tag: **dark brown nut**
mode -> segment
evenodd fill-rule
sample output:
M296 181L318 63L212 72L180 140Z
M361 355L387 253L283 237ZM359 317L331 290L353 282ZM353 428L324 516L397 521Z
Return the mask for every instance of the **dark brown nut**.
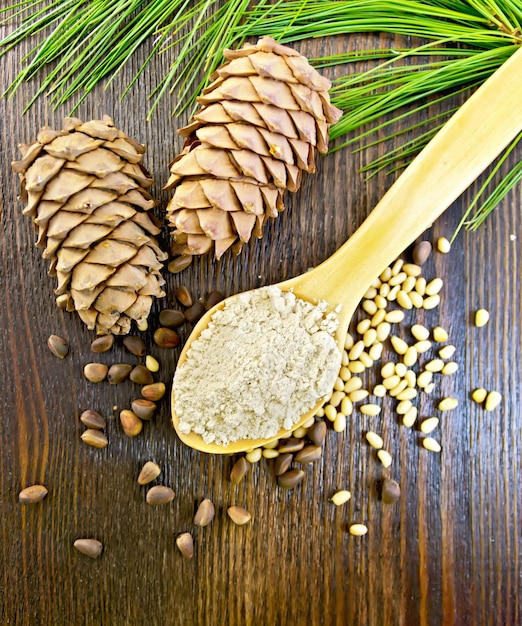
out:
M293 459L293 455L289 453L282 453L274 460L274 470L276 476L280 476L289 470L291 464Z
M193 298L190 292L187 287L182 285L177 287L175 291L175 296L180 304L187 308L193 305Z
M413 249L412 258L414 263L418 265L422 265L426 262L430 255L432 250L432 244L428 241L424 240L416 243Z
M230 475L230 479L233 484L238 484L244 477L248 472L250 465L244 457L240 457L234 464L231 470Z
M165 309L160 312L159 317L159 322L161 326L169 328L176 328L182 325L186 321L183 312L177 310L171 309Z
M143 386L141 390L141 394L145 399L153 401L159 401L164 395L166 391L166 385L162 382L157 382L152 384Z
M176 539L176 544L181 554L186 558L192 558L194 554L194 545L192 536L188 531L179 535Z
M295 461L304 464L311 463L320 459L322 455L322 446L307 445L299 452L295 456Z
M43 485L36 484L25 488L19 494L19 504L34 504L41 501L47 496L48 492L47 488Z
M50 335L47 341L48 348L55 356L61 359L65 358L69 351L69 346L67 341L63 338L56 335Z
M171 502L174 499L175 495L174 491L170 488L165 486L158 485L153 487L147 492L146 499L147 503L153 506L157 506L167 504Z
M137 436L141 431L143 427L143 424L140 418L133 412L129 410L125 409L120 412L119 418L125 434L130 437Z
M103 544L97 540L93 539L77 539L73 544L75 549L81 553L91 558L96 558L100 556L103 550Z
M183 255L177 257L168 263L167 269L171 273L177 273L188 267L192 262L192 255ZM185 248L184 244L180 246L181 248L180 252Z
M209 310L224 299L224 295L219 291L214 290L208 294L204 302L204 306L205 310Z
M200 301L196 301L192 306L186 309L185 314L186 319L191 323L193 323L199 320L205 312L205 307Z
M144 341L139 336L129 335L124 338L123 342L128 351L135 355L140 357L146 355L146 345Z
M316 422L309 428L307 432L307 436L310 441L317 446L322 446L326 437L327 429L327 424L322 420Z
M400 485L396 481L387 478L383 482L382 487L381 498L384 504L392 504L396 502L400 497Z
M137 480L138 484L143 485L147 484L151 482L161 474L161 470L157 464L151 461L147 461L144 465L141 470Z
M232 521L237 525L243 525L247 523L251 520L251 514L245 509L241 507L237 506L232 506L227 509L227 512Z
M81 436L81 440L88 445L98 448L103 448L107 446L108 442L107 438L100 430L89 428L83 432Z
M97 353L101 353L109 351L113 347L114 343L114 334L107 334L109 335L104 335L97 338L92 342L90 348L92 352Z
M80 416L81 422L86 426L91 429L103 429L106 425L106 421L104 417L97 412L93 410L84 410Z
M211 523L215 515L215 508L213 502L209 499L204 499L200 504L196 512L193 520L195 525L202 527L206 526Z
M296 469L292 469L278 477L278 485L282 488L287 489L291 489L295 487L303 481L305 474L304 470Z
M169 328L164 327L160 327L155 331L154 336L154 340L157 345L162 348L166 348L170 349L178 346L180 342L180 338L178 334L173 330Z
M132 365L120 363L110 365L108 372L107 378L110 384L117 384L121 383L126 380L129 376L132 370Z
M278 448L277 448L280 453L284 453L291 452L291 453L300 451L304 447L305 443L304 439L291 438L286 439L282 439L280 444Z
M100 363L90 363L84 366L84 374L85 378L91 382L95 383L102 382L106 378L108 373L108 369L107 365Z
M152 373L145 366L141 365L136 365L131 371L129 376L131 381L137 384L141 385L145 385L152 384L154 380Z
M137 399L131 402L131 408L132 410L140 419L147 420L153 419L152 418L157 406L154 402L144 399Z

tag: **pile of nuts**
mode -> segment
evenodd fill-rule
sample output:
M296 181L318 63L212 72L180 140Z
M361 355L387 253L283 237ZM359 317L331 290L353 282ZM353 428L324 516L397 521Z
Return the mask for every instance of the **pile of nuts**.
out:
M431 311L438 306L443 283L440 278L427 279L422 276L422 266L431 255L432 245L427 241L419 241L412 251L412 264L400 259L383 271L366 292L360 308L365 315L346 336L340 371L333 390L315 416L285 437L249 450L234 461L229 480L236 485L247 475L252 465L265 458L270 462L279 487L292 490L304 480L306 467L320 459L329 428L341 434L346 428L348 418L358 413L371 421L373 425L364 432L364 440L374 452L384 472L379 491L382 503L390 506L400 498L400 486L389 474L393 465L393 453L385 448L385 425L382 421L382 403L385 397L392 398L401 426L412 430L416 428L423 447L430 452L441 452L440 443L431 435L439 425L440 417L436 415L420 416L415 401L421 394L433 394L438 377L451 376L457 372L458 364L453 359L456 350L444 328L436 326L431 329L416 322L404 331L405 310ZM120 411L120 421L124 434L133 438L142 431L144 421L152 419L158 402L166 392L166 384L153 378L160 369L159 362L146 352L145 342L137 336L126 336L123 342L128 351L143 361L137 365L90 363L84 367L84 375L91 383L106 381L116 385L128 379L141 385L141 397L131 401L131 408ZM161 348L172 349L181 343L176 329L186 322L194 323L209 309L224 298L219 291L212 291L204 301L195 300L186 287L180 285L174 295L184 310L164 309L159 316L160 327L154 332L154 342ZM101 449L109 444L104 432L106 418L90 408L79 416L86 429L81 436L83 442ZM154 485L146 492L146 501L153 507L173 502L175 495L169 486ZM478 388L471 393L473 401L484 404L485 411L493 411L502 401L499 392ZM205 498L198 506L193 522L198 527L208 526L216 515L211 499ZM46 498L47 487L34 484L19 493L20 504L34 504ZM100 556L104 546L95 539L77 539L73 546L80 552L92 558ZM137 479L139 485L148 485L161 475L160 466L149 460L142 468ZM183 557L193 558L194 542L191 532L184 532L176 537L176 544ZM67 341L52 334L48 341L49 350L59 358L64 359L69 349ZM251 521L251 513L236 505L227 508L228 517L238 526ZM107 352L114 345L114 335L106 335L93 340L91 350L95 353ZM329 498L333 505L341 506L351 501L351 491L342 488ZM439 401L435 409L441 413L458 408L457 398L447 397ZM361 537L369 531L367 525L356 521L347 527L351 535ZM474 318L475 327L484 327L489 321L488 310L478 309ZM450 242L440 237L435 248L442 253L450 252ZM394 356L382 364L382 355L389 352ZM377 372L379 377L370 384L366 379Z

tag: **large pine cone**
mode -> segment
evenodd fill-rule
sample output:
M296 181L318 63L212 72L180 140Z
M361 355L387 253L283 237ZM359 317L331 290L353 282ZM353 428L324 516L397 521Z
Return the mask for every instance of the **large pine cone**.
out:
M57 278L56 296L59 306L70 311L76 310L88 327L100 333L127 334L134 319L141 325L149 314L153 297L165 296L160 268L167 256L155 241L160 229L148 212L155 204L147 189L154 182L141 163L145 148L114 127L112 120L106 116L102 119L84 123L76 118L65 118L63 131L42 128L33 144L20 146L23 158L12 165L21 178L21 199L27 203L23 213L32 217L38 230L37 245L44 248L42 256L50 261L49 273Z
M261 237L266 218L277 216L284 208L283 197L285 190L296 191L300 185L302 171L315 172L315 151L327 152L329 125L337 121L343 112L331 105L328 90L332 84L314 69L305 58L289 47L278 44L270 37L264 37L255 45L248 45L238 50L224 50L224 56L229 60L216 71L209 86L198 99L200 107L193 117L192 123L178 132L187 138L184 150L170 165L170 177L165 188L175 191L166 209L177 251L184 255L195 255L213 252L218 259L231 246L237 253L252 235Z

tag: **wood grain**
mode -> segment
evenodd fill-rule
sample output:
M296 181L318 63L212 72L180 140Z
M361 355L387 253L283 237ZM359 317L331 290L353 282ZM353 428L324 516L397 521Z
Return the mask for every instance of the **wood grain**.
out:
M458 410L441 415L441 456L422 450L418 431L401 428L391 402L386 399L380 428L395 462L388 473L401 483L402 498L395 506L384 507L378 498L378 483L386 474L364 441L364 433L376 420L355 414L342 435L329 430L322 460L306 469L305 483L293 492L278 489L269 462L254 465L245 481L234 487L228 478L234 458L203 455L180 444L170 424L168 402L162 401L158 415L135 440L121 433L114 407L125 408L140 391L130 383L114 386L89 384L82 376L83 365L94 358L88 347L93 338L76 316L58 311L52 296L53 283L35 245L31 221L23 217L10 161L17 158L17 143L30 141L44 123L59 127L67 109L52 111L43 98L23 117L20 112L37 85L24 85L11 100L0 100L2 149L0 266L3 301L1 308L0 357L4 374L1 386L0 447L0 623L24 626L100 625L117 626L296 624L396 626L401 625L513 625L521 623L521 493L519 482L522 421L521 398L521 187L516 188L478 232L460 234L448 255L434 254L425 266L425 276L443 278L445 285L439 310L408 315L408 321L445 326L457 348L458 375L443 379L432 396L420 396L420 415L435 414L434 404L445 394L459 398ZM287 198L287 211L237 258L202 259L183 274L167 276L168 297L154 306L150 328L156 327L159 310L174 303L174 288L183 282L199 297L216 288L227 294L291 277L326 258L355 230L392 181L383 174L366 181L358 169L381 147L355 154L344 149L319 160L317 175L306 178L300 192ZM147 146L146 163L157 179L153 191L161 201L157 211L160 216L168 196L161 189L167 177L167 164L181 146L174 129L185 121L170 117L173 102L165 98L150 123L145 122L148 95L169 61L159 57L123 102L117 96L148 53L146 46L108 90L98 87L78 109L84 120L110 113L119 127ZM145 489L135 481L143 462L154 459L162 468L161 482L177 492L172 506L153 508L145 503ZM79 414L90 407L108 416L109 447L99 451L81 444ZM428 230L428 239L451 235L471 195L471 190ZM478 386L501 391L504 403L490 414L470 400L470 392ZM150 331L144 335L150 351L161 363L161 378L169 384L178 354L156 348ZM103 557L94 561L76 553L72 544L77 537L95 537L104 543ZM210 526L200 529L191 523L198 502L205 497L213 499L218 514ZM48 486L49 496L36 506L19 506L18 491L38 481ZM68 338L72 352L61 362L48 352L46 339L52 332ZM2 60L2 90L15 74L25 50L22 45ZM195 559L184 560L175 547L175 537L184 530L194 533ZM253 521L243 528L231 524L225 509L234 503L251 510ZM472 313L481 306L491 310L490 324L481 330L472 326ZM352 490L351 503L336 509L328 499L340 487ZM133 361L120 344L99 358L104 362ZM367 523L370 532L363 538L350 537L347 526L356 521ZM307 55L323 52L324 41L299 45ZM336 39L327 46L355 45L353 40ZM369 371L367 384L376 382L378 371Z

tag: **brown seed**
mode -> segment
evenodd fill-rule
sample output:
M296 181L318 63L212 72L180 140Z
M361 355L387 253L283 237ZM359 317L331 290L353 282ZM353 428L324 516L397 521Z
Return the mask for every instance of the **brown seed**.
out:
M180 342L180 338L178 334L173 330L169 328L164 327L160 327L155 331L154 336L154 340L157 345L162 348L166 348L170 349L178 346Z
M100 363L90 363L84 366L84 374L85 378L91 382L96 383L103 381L106 377L108 373L108 369L107 365Z
M304 448L305 442L302 438L300 439L291 437L291 438L281 440L280 444L277 449L281 453L290 453L297 452Z
M149 400L143 399L136 399L132 401L131 406L132 411L141 419L146 420L152 419L154 413L157 405L153 402Z
M97 412L93 410L84 410L80 416L81 422L86 426L91 429L103 429L106 425L106 419Z
M105 335L99 337L92 341L90 348L92 352L97 353L101 353L106 352L110 350L114 344L114 334L109 334Z
M147 484L151 482L161 474L161 470L157 464L151 461L147 461L143 466L137 479L138 484L143 485Z
M232 521L237 525L243 525L247 523L251 520L251 514L245 509L241 507L237 506L232 506L227 509L227 512Z
M230 475L230 479L233 484L238 484L244 477L247 473L250 467L250 465L244 457L240 457L234 464L231 470Z
M132 369L132 365L120 363L118 363L110 366L108 371L107 378L110 384L118 384L122 382L128 378L130 374Z
M177 310L169 309L165 309L160 312L159 317L159 322L161 326L169 328L175 328L180 326L186 321L183 312Z
M100 556L103 550L103 544L97 540L93 539L77 539L74 543L74 548L83 554L91 558L96 558Z
M192 261L192 255L183 255L177 257L168 263L167 270L172 273L177 273L181 271L190 265ZM185 248L185 244L180 246L180 252Z
M143 424L141 420L135 413L130 410L125 409L120 412L119 418L125 434L130 437L137 436L141 431L143 427Z
M306 445L301 451L297 453L295 457L295 461L304 464L310 463L320 459L322 455L322 446Z
M157 401L161 399L164 395L166 390L166 385L162 382L157 382L152 384L143 386L141 390L141 393L144 398L151 401Z
M103 433L96 429L89 428L83 432L81 436L81 440L88 445L98 448L103 448L107 446L108 442L107 437Z
M412 255L413 262L418 265L422 265L426 262L430 255L432 250L432 245L429 241L423 240L425 241L420 241L415 244Z
M396 502L400 497L400 486L396 481L387 478L383 481L382 488L381 498L384 504L392 504Z
M55 356L61 359L65 358L69 351L69 346L67 341L61 337L54 335L50 335L47 341L48 348Z
M194 554L194 545L192 536L188 531L179 535L176 539L176 544L181 554L186 558L192 558Z
M152 373L143 365L136 365L131 371L129 376L131 381L137 384L141 385L145 385L152 384L154 380Z
M287 489L291 489L297 486L304 479L305 473L303 470L297 469L293 469L286 472L278 477L278 485L282 488Z
M132 335L130 335L125 337L123 341L124 345L130 352L136 356L144 356L146 352L146 345L142 338Z
M289 453L282 453L275 459L274 466L275 476L280 476L289 470L291 464L293 459L293 455Z
M173 500L175 496L174 492L171 488L161 485L152 487L147 493L146 498L147 503L153 506L163 505L169 503Z
M205 312L205 308L202 302L196 301L192 306L186 309L185 314L186 319L191 323L193 323L199 320Z
M204 499L200 504L196 512L193 520L195 525L202 527L207 526L213 519L215 515L215 508L213 502L209 499Z
M224 295L219 291L214 290L209 293L206 298L204 302L204 306L205 310L209 310L224 299Z
M47 488L43 485L36 484L25 488L19 494L19 500L20 504L33 504L39 502L45 498L48 493Z
M322 420L317 421L308 429L307 434L308 439L317 446L322 446L326 437L327 429L326 423Z
M175 296L179 303L188 308L188 307L192 306L193 302L193 298L190 292L187 287L182 285L177 287L175 291Z

